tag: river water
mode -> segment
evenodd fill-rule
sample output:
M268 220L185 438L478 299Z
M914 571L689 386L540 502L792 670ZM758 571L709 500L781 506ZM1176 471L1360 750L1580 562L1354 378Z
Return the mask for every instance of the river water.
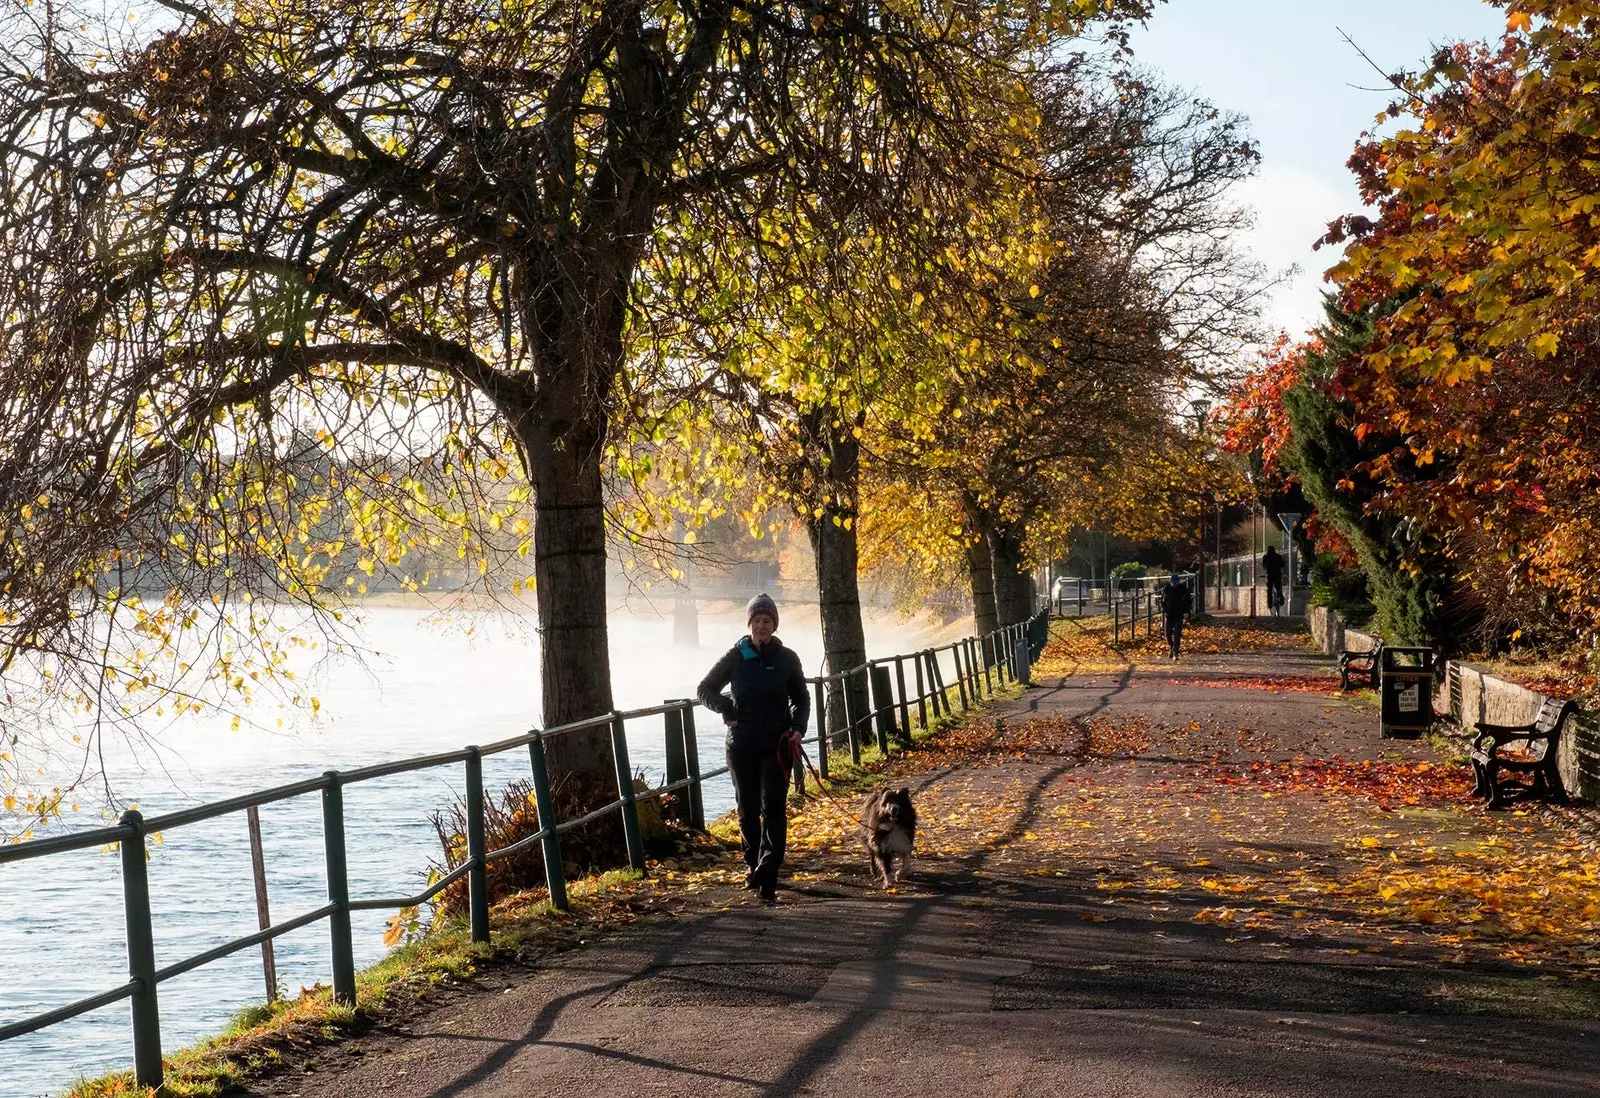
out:
M283 731L229 730L230 719L194 719L165 730L161 748L114 749L108 761L118 792L150 815L341 769L497 740L538 725L538 647L530 619L508 612L444 619L417 607L372 606L362 610L357 627L367 655L326 658L315 671L321 714ZM88 850L0 867L0 1023L13 1021L115 986L127 979L119 859L110 851ZM241 813L176 829L150 848L149 872L158 967L257 929L245 816ZM423 886L427 865L441 853L428 815L461 795L461 767L451 766L379 779L345 789L347 850L351 898L413 894ZM32 1098L59 1093L76 1080L130 1067L129 1007L125 1001L0 1046L0 1098ZM674 645L670 617L614 615L611 622L612 671L618 708L636 708L691 694L700 676L743 630L738 616L700 616L701 646ZM239 1009L264 1000L260 951L252 947L160 985L162 1044L169 1051L219 1031ZM267 878L275 923L326 902L319 797L316 793L261 808ZM287 995L330 979L327 923L319 922L275 940L279 983ZM874 656L916 650L932 641L926 624L869 619L868 646ZM821 640L814 608L787 608L781 634L814 675L820 665ZM656 718L629 723L630 761L659 780L663 764L663 724ZM387 911L353 915L356 962L363 967L381 959ZM485 781L490 791L526 775L526 753L518 751L484 759ZM715 720L701 712L702 766L720 765ZM725 777L707 785L704 797L708 816L732 807ZM98 826L106 822L85 812L62 826Z

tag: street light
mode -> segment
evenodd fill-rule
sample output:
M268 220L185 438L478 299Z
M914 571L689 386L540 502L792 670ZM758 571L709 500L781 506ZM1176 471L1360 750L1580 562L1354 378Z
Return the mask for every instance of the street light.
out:
M1199 548L1200 564L1197 585L1198 603L1197 610L1201 613L1205 613L1204 600L1205 584L1204 561L1204 534L1205 514L1203 506L1201 510ZM1189 410L1193 418L1196 437L1199 438L1203 433L1208 413L1213 401L1202 397L1190 401ZM1220 588L1220 548L1217 566L1216 587ZM1220 504L1219 507L1217 541L1220 547Z

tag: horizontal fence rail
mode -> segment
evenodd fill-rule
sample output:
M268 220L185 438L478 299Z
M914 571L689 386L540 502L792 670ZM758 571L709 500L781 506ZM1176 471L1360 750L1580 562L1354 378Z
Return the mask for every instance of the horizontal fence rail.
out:
M1168 583L1168 576L1137 577L1089 580L1079 577L1059 577L1054 582L1049 606L1058 616L1083 616L1088 613L1109 615L1112 622L1111 644L1131 643L1141 635L1154 636L1160 626L1162 590ZM1178 573L1180 583L1189 590L1191 597L1191 617L1201 613L1196 572Z
M137 1085L159 1088L163 1082L158 985L232 954L326 919L329 926L333 997L338 1003L354 1005L357 992L350 915L352 911L413 907L430 901L464 878L468 886L468 921L474 942L490 942L488 864L539 846L552 908L568 908L560 836L616 812L632 869L645 870L645 855L637 806L683 790L674 814L684 826L704 829L703 783L728 772L726 765L703 771L699 759L694 700L680 699L522 734L484 745L339 771L152 817L129 809L115 826L0 847L0 865L90 848L115 846L120 848L129 975L126 983L0 1027L0 1042L40 1030L125 999L131 1000L134 1072ZM147 836L315 792L322 800L327 904L161 967L156 964L146 865ZM980 704L1011 682L1025 683L1048 638L1049 612L1046 606L1028 621L919 651L874 659L853 668L807 679L815 703L814 731L802 741L812 746L819 778L828 780L830 747L841 744L858 764L869 741L882 754L911 745L913 720L923 728ZM464 767L467 855L463 862L412 897L350 897L345 852L343 792L348 786L403 773L457 764ZM558 821L545 758L545 742L560 736L608 726L618 785L618 797L575 818ZM526 748L539 830L501 849L486 849L482 758ZM662 717L666 735L666 782L655 788L636 791L627 748L627 722ZM836 697L842 721L830 721L828 705ZM804 790L804 762L795 767L796 787ZM863 692L870 701L858 713L856 700Z
M1057 577L1052 583L1047 604L1057 616L1116 615L1126 621L1128 604L1138 598L1142 608L1143 600L1158 596L1159 589L1168 584L1168 574L1137 577L1090 578L1070 576ZM1193 572L1178 573L1181 583L1190 589L1192 595L1197 594L1197 574ZM1123 610L1117 609L1119 602Z

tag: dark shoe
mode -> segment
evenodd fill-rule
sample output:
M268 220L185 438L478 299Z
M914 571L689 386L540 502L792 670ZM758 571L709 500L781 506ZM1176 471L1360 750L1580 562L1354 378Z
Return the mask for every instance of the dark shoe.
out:
M745 890L756 890L760 885L755 873L752 869L746 872L744 883Z
M770 905L776 903L776 894L775 885L771 883L762 883L760 887L760 898L763 903Z

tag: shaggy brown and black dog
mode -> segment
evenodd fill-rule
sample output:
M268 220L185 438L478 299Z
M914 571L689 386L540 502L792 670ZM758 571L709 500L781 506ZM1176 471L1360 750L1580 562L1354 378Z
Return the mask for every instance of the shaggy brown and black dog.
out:
M885 788L868 795L863 805L862 820L863 844L869 856L874 874L881 876L885 889L898 882L909 864L915 837L916 813L907 787L895 791Z

